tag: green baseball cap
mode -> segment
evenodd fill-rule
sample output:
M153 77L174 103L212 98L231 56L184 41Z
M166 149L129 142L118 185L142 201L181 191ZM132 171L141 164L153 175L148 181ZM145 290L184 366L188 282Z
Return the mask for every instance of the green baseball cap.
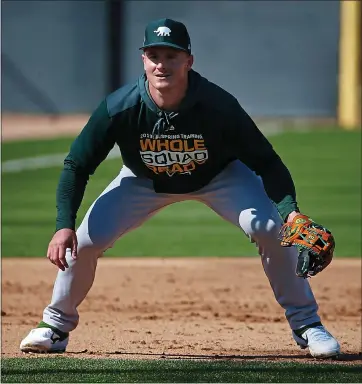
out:
M152 21L146 26L143 46L139 49L144 49L149 47L158 46L166 46L182 50L187 52L191 55L191 46L190 37L187 30L185 25L183 23L167 18Z

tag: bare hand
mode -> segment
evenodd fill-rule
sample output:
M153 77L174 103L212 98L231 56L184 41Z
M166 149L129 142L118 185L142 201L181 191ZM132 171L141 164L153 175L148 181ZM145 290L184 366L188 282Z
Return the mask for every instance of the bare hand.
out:
M77 237L75 231L71 229L65 228L56 232L53 237L49 244L47 254L47 258L56 266L63 271L69 267L66 258L66 249L70 247L72 258L75 260L77 257Z
M300 212L294 211L292 211L288 216L287 222L292 222L295 216L300 215Z

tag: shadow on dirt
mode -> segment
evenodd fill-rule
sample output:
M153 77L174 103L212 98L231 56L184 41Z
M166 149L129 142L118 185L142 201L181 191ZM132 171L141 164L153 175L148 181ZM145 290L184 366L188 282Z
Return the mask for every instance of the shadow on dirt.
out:
M104 357L115 356L131 356L155 358L168 359L213 360L265 360L269 361L286 360L305 360L306 362L311 361L329 362L331 361L336 362L340 361L345 362L362 361L362 353L340 354L339 356L326 359L319 359L313 358L310 354L300 355L279 355L275 354L253 355L231 355L185 354L148 353L116 351L110 352L100 352L84 350L77 352L67 352L66 355L72 354L83 355L81 354L98 355L103 355Z

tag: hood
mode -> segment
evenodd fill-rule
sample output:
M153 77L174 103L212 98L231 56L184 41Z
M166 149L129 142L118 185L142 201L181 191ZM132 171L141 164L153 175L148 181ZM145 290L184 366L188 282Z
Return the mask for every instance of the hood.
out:
M187 91L185 96L176 112L170 112L162 110L155 104L148 91L148 81L145 74L141 75L138 80L138 84L140 95L142 99L149 109L156 113L158 117L158 119L154 125L152 132L155 135L160 135L166 132L173 131L175 130L172 120L176 117L194 106L198 100L203 79L200 74L192 70L189 73L189 82Z

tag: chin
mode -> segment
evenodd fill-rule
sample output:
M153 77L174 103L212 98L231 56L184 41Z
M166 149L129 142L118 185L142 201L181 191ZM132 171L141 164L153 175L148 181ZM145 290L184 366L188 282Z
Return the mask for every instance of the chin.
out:
M157 90L161 90L168 89L172 87L172 82L170 81L164 80L162 81L156 81L156 84L155 82L154 86Z

